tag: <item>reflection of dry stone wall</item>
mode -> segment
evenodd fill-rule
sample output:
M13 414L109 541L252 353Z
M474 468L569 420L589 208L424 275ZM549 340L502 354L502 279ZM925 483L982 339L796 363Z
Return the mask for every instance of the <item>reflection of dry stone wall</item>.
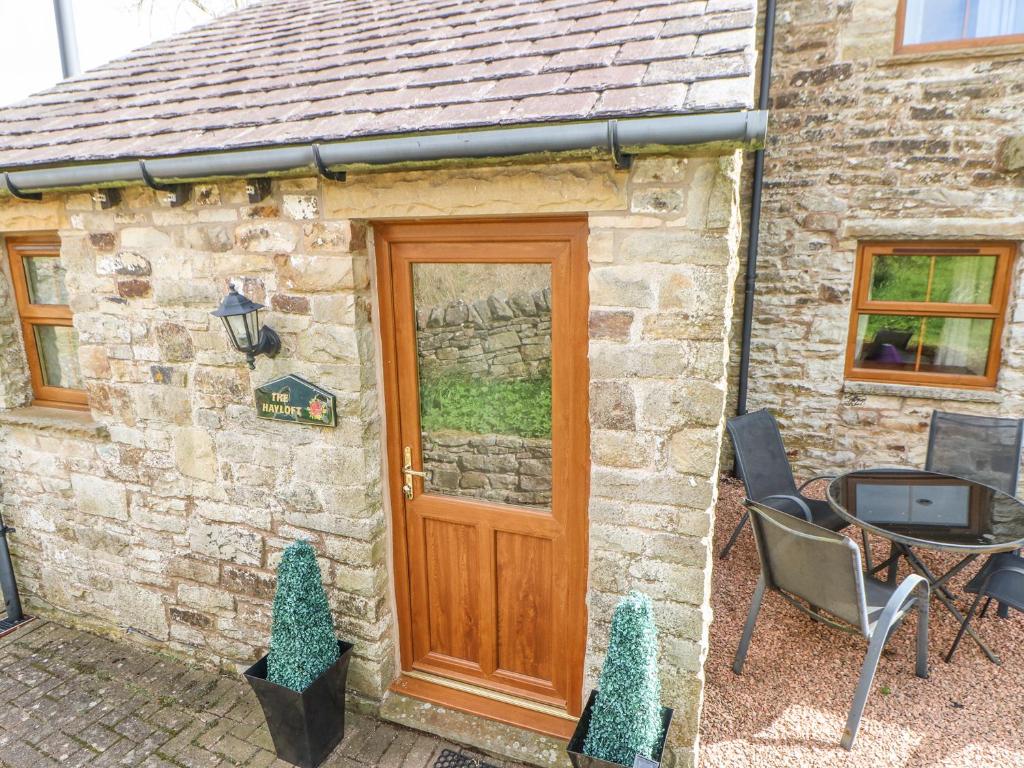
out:
M469 303L459 300L448 304L418 310L417 319L419 356L422 373L427 376L445 373L486 374L495 378L525 379L549 372L551 327L550 288L509 295L499 290L485 299Z
M424 465L433 473L427 485L429 491L513 504L549 507L551 500L551 440L544 438L526 438L504 435L477 435L455 432L423 433L422 442Z

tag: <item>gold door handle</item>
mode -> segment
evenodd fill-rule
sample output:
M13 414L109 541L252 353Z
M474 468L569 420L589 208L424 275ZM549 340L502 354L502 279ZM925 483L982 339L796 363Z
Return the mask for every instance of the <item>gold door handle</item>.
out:
M431 474L427 471L417 471L412 468L412 460L411 447L405 446L403 452L403 464L402 471L404 478L403 491L406 499L411 500L413 497L413 478L418 477L424 479L429 479Z

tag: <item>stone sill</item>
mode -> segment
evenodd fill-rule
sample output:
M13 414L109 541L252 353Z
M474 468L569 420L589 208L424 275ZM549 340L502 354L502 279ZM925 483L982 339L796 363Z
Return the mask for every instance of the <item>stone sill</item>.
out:
M844 381L843 394L858 394L876 396L885 396L942 401L1001 403L1004 399L999 393L989 390L962 389L860 381Z
M880 66L896 66L967 59L992 58L1007 56L1018 56L1024 53L1024 44L1015 41L1014 43L967 46L960 48L953 48L920 52L910 51L899 53L893 53L889 58L883 59L878 62Z
M79 437L102 438L110 436L106 426L95 421L89 412L66 409L36 406L30 406L7 410L0 410L0 424L62 434Z

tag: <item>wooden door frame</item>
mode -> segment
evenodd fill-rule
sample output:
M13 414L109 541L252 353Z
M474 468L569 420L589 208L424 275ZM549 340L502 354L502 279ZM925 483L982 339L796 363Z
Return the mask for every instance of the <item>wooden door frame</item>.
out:
M588 228L586 216L561 216L423 220L375 223L374 240L384 396L386 482L381 484L389 493L392 534L392 575L398 621L401 676L391 687L394 691L515 726L562 738L570 736L582 706L583 671L588 624L586 609L587 574L589 559L589 527L588 514L590 463L589 454L589 302L587 242ZM405 242L472 241L483 239L507 242L561 240L570 243L569 305L574 311L567 325L563 347L580 353L572 356L570 381L576 405L569 413L570 453L566 466L579 480L571 486L570 508L580 512L566 519L566 535L579 546L564 567L577 572L582 569L582 577L571 581L567 642L575 667L570 671L567 713L558 713L549 708L499 694L480 695L475 688L448 681L442 684L412 670L412 609L406 512L400 471L402 448L398 396L398 361L391 243Z

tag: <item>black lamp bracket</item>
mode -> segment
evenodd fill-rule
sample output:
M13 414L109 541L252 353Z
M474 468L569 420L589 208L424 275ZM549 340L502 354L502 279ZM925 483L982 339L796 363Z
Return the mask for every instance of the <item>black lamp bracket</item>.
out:
M623 153L619 142L617 121L613 119L608 121L608 145L614 165L617 170L624 170L629 169L632 165L633 155Z
M247 362L251 369L255 370L255 358L259 355L265 355L270 358L276 357L281 348L281 340L278 334L268 326L265 325L260 329L258 342L252 350L246 354Z
M4 172L4 182L10 194L15 198L26 201L42 201L42 193L34 193L24 192L11 180L9 172Z
M139 160L139 167L144 183L151 188L168 194L168 201L171 207L177 207L182 205L189 199L190 185L185 183L171 184L165 184L156 181L150 173L147 168L144 160Z
M312 149L314 159L314 163L320 175L329 180L341 182L345 182L347 178L346 171L332 171L327 167L322 158L319 145L314 143Z

